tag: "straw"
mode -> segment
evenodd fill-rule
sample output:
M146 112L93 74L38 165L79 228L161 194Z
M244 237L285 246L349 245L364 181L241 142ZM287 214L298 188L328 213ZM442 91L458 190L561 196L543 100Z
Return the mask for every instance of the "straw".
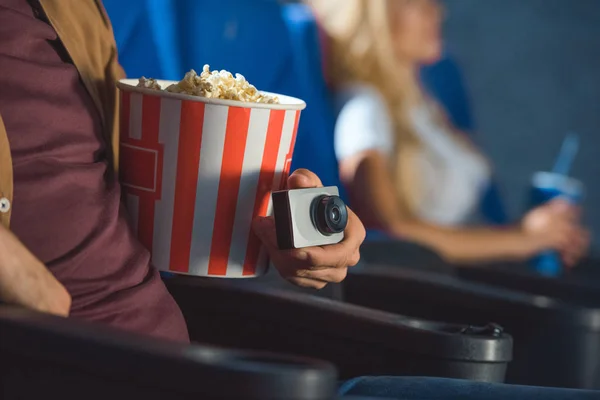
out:
M571 132L568 133L563 142L561 149L557 158L554 165L553 172L560 175L567 176L570 171L575 158L579 150L579 135L575 133Z

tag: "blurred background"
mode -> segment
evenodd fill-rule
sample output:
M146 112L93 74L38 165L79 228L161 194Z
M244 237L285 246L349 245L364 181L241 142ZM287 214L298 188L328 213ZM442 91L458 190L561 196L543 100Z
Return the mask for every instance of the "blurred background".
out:
M573 167L573 176L583 180L587 188L585 220L597 234L593 236L593 250L597 255L600 250L600 165L598 159L600 147L600 3L596 0L485 0L444 0L448 16L444 31L448 50L457 60L463 70L466 84L468 88L480 143L494 162L506 204L511 217L516 218L524 209L530 176L535 170L550 169L566 132L572 129L581 135L581 149Z
M569 174L582 181L586 189L583 224L592 230L592 254L600 253L600 224L600 188L596 181L600 171L598 162L600 115L600 5L597 0L485 0L441 0L444 11L443 33L444 55L433 67L424 69L422 81L428 92L444 107L454 126L471 135L493 167L492 201L486 193L481 199L485 221L504 224L519 222L531 204L530 182L534 172L551 170L567 133L571 131L579 135L580 147ZM260 89L293 95L307 100L308 108L303 114L294 157L294 167L306 167L316 172L326 184L342 186L338 175L339 149L334 149L333 133L338 113L331 100L338 95L327 80L324 28L305 8L288 6L301 1L270 0L226 1L221 3L163 0L133 0L124 8L118 0L104 0L114 26L121 61L130 77L148 76L176 80L192 67L199 71L206 62L214 68L241 72ZM465 219L458 216L455 222L464 223ZM359 212L364 221L369 217Z
M582 145L571 174L586 184L585 221L594 232L600 232L600 207L593 206L600 203L600 163L598 159L600 143L600 3L596 0L485 0L443 0L447 18L444 24L445 49L456 61L462 70L477 131L476 141L493 161L509 217L516 221L526 209L528 191L531 175L536 171L550 169L567 131L576 131L580 136ZM600 234L593 236L592 253L600 255ZM281 3L296 3L299 1L281 1Z

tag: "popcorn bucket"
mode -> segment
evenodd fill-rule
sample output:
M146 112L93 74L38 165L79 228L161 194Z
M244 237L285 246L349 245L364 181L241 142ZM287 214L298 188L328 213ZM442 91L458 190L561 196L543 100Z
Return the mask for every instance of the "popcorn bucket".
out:
M270 196L271 191L283 189L289 174L300 114L306 105L302 100L280 95L280 104L249 103L192 96L136 87L138 80L122 80L118 83L121 99L120 177L123 193L137 237L151 253L153 263L159 270L204 277L249 278L264 274L268 266L268 256L250 227L254 217L270 215L272 206ZM164 87L174 82L158 81Z

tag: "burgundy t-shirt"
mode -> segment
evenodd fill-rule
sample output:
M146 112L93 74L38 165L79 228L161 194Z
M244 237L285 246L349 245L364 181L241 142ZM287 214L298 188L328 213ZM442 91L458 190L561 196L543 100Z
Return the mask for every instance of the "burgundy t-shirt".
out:
M14 196L11 229L66 287L73 299L71 313L72 317L94 321L137 332L178 341L189 341L181 312L161 281L159 274L149 263L149 254L135 238L129 226L127 214L120 201L120 189L108 160L106 141L102 134L100 115L53 28L47 23L37 7L35 14L27 0L0 0L0 113L5 123L11 148L14 168Z

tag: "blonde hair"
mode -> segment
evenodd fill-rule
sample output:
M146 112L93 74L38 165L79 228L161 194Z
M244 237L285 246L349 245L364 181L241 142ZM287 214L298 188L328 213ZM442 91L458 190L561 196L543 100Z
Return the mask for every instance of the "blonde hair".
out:
M423 146L414 130L410 117L410 110L426 101L416 76L398 62L393 43L391 23L391 2L396 0L307 0L313 9L328 38L327 46L327 72L329 81L336 87L358 82L372 86L382 95L385 100L394 124L395 142L395 158L392 166L399 202L404 212L414 215L420 192L416 158Z

